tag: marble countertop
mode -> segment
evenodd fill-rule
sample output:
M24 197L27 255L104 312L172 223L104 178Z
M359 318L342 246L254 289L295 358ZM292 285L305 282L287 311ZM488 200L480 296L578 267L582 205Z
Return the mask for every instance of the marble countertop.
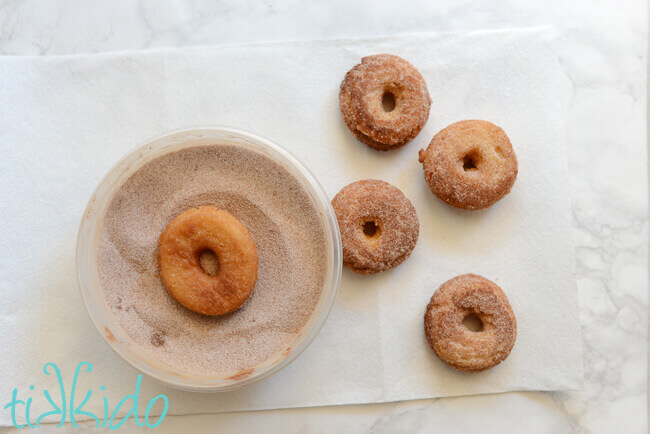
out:
M577 274L584 342L585 390L577 392L538 393L512 393L396 403L186 416L168 416L156 432L212 432L216 427L226 432L250 431L281 432L466 432L472 430L484 432L648 432L647 411L648 263L648 193L646 133L648 4L642 0L593 2L585 0L571 2L552 0L519 2L503 0L477 6L466 0L400 2L352 0L312 2L306 0L250 1L160 1L0 0L0 55L52 55L279 40L323 39L387 35L423 31L436 32L547 25L561 28L560 61L574 87L573 100L568 114L567 136L577 258ZM84 432L99 431L88 424L81 424ZM51 425L41 431L60 432ZM139 431L131 424L129 432Z

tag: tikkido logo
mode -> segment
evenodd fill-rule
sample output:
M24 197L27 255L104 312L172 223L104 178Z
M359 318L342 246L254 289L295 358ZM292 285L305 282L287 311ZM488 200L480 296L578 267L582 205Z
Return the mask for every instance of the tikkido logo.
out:
M103 396L103 417L101 421L98 415L83 409L91 398L93 391L87 390L83 399L77 404L76 390L79 377L81 373L90 373L93 368L90 362L80 362L76 368L72 382L69 395L66 395L65 388L61 372L57 365L53 363L44 364L43 370L46 375L55 375L57 380L59 389L54 398L47 389L43 389L43 396L52 409L35 417L35 424L33 417L30 413L32 403L34 398L30 396L25 400L19 399L18 390L14 387L11 399L3 408L11 412L11 420L14 427L19 429L24 427L39 428L41 421L46 418L46 422L57 422L51 418L60 414L60 422L56 428L63 427L66 421L70 422L75 429L79 427L75 419L78 416L84 419L94 419L98 428L118 429L133 415L136 426L154 428L160 425L168 412L169 404L168 398L163 394L158 395L149 401L144 416L141 421L138 412L138 403L142 376L138 374L134 392L121 399L110 413L108 399ZM159 417L152 423L149 418L152 409L159 399L163 407ZM118 412L128 403L132 406L122 419L116 419ZM17 415L23 410L25 423L17 423ZM100 391L106 390L106 386L100 385ZM36 389L32 385L28 388L32 391Z

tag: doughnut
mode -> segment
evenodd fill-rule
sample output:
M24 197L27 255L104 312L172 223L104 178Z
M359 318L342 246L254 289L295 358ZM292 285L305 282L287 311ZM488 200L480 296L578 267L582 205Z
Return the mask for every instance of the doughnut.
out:
M489 122L480 120L464 120L448 126L435 135L427 149L419 151L419 160L423 165L425 179L433 193L440 199L448 204L461 209L475 210L489 207L509 193L515 182L518 171L518 162L509 138L501 128Z
M418 135L428 119L431 101L425 81L417 69L405 60L397 56L386 54L363 57L361 63L352 68L346 75L340 87L339 99L342 116L347 126L358 140L372 148L383 151L398 148L406 144Z
M386 182L378 180L361 180L348 185L337 194L332 201L339 225L341 234L343 255L343 265L360 274L371 274L385 271L400 264L410 255L416 244L419 233L419 224L415 209L411 203L399 189Z
M162 282L171 296L187 309L203 315L221 315L237 310L248 299L257 282L258 258L256 247L248 231L237 219L227 212L212 206L203 206L185 210L171 221L160 235L158 260ZM205 251L212 251L218 260L218 270L210 275L202 268L200 258Z
M424 329L429 345L442 361L456 369L468 372L479 372L496 366L508 356L516 340L516 319L505 293L493 282L483 277L472 274L465 274L453 278L442 284L432 297L424 316ZM464 325L464 319L473 315L481 321L477 331L473 331Z

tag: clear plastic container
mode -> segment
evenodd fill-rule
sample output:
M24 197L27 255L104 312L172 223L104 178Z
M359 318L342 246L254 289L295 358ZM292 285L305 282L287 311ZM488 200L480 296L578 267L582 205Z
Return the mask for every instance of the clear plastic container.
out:
M264 138L239 130L221 127L197 127L178 130L149 140L122 158L108 173L96 188L85 210L78 233L76 256L77 277L81 293L92 321L101 335L111 348L127 362L141 372L162 383L179 389L210 392L233 390L269 377L291 363L309 346L326 321L339 288L342 264L342 250L337 220L329 199L321 186L315 178L300 162L278 145ZM291 345L291 351L276 354L264 362L247 371L220 375L195 373L174 367L156 358L131 339L115 320L108 307L98 276L97 248L100 225L111 199L124 182L137 170L148 162L164 154L188 147L207 144L233 144L257 151L285 167L303 186L321 216L326 239L327 275L313 314Z

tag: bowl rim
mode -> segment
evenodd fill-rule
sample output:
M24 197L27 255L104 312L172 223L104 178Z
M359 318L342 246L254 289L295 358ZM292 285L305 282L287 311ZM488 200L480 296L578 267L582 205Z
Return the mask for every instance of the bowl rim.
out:
M308 168L290 152L269 139L242 129L218 125L193 125L175 129L158 135L143 141L127 152L106 172L93 191L85 208L78 228L75 246L75 273L86 311L99 334L112 350L133 368L160 383L181 390L204 392L223 392L233 390L256 383L270 377L285 368L296 359L309 347L321 330L328 318L339 290L342 271L342 245L337 218L327 194L321 184ZM120 170L130 158L142 159L144 155L135 155L159 142L158 149L164 149L170 145L160 145L160 141L170 138L175 135L197 133L202 131L238 136L239 139L250 141L261 147L271 151L271 156L264 154L283 166L295 177L297 171L305 180L297 179L309 195L318 211L324 228L327 248L328 270L318 302L314 308L314 313L323 302L319 316L310 318L290 345L293 351L275 353L270 358L253 368L251 374L239 379L232 375L233 381L224 385L204 384L184 381L177 375L163 376L157 373L158 369L149 365L145 362L137 364L125 346L118 344L110 330L96 318L90 305L93 294L82 276L82 266L84 247L84 230L89 221L100 189L108 182L110 176ZM104 216L107 208L116 191L124 184L124 179L112 190L105 200L104 213L95 217L100 223ZM136 348L142 348L140 344L135 343L121 326L115 323ZM168 366L172 372L180 370L151 355L149 356ZM139 165L134 169L129 167L129 176L143 166ZM94 238L98 238L98 230L91 233ZM112 313L106 308L107 315L113 317ZM196 377L204 374L191 372ZM264 367L259 372L255 372L258 367ZM155 158L168 154L163 152ZM205 374L206 378L216 375ZM93 253L96 260L96 249Z

